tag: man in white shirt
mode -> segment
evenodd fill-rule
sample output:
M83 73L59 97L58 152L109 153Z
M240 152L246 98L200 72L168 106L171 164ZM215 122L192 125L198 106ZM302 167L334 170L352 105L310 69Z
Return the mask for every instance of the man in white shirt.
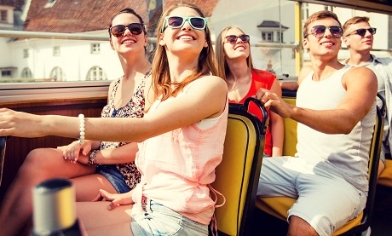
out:
M376 28L370 26L368 17L355 16L344 23L343 28L344 31L342 39L348 48L351 56L344 63L354 66L365 66L372 70L376 74L378 82L378 94L385 98L387 110L384 131L383 143L380 157L380 161L378 175L382 172L385 167L385 155L391 155L391 147L392 141L391 130L392 96L391 98L392 90L392 58L377 58L369 52L372 51L374 35L376 32ZM378 101L377 105L380 105L380 101Z

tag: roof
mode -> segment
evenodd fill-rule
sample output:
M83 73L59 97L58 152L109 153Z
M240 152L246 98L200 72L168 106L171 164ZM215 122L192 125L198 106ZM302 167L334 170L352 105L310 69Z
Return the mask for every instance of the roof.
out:
M264 20L264 21L256 27L261 28L278 28L287 29L290 27L287 27L283 25L282 26L279 22L275 21L268 20Z
M23 5L24 5L25 0L0 0L0 5L7 6L14 6L15 8L15 10L21 10Z
M133 0L131 4L125 0L121 1L115 0L56 0L51 7L44 7L48 4L48 0L31 0L31 4L27 16L25 23L25 30L28 31L53 32L70 33L92 31L106 29L110 24L111 17L120 10L127 7L132 7L137 12L147 12L147 5L145 0Z
M25 31L52 32L70 33L94 31L105 29L110 25L110 21L113 15L114 15L123 8L130 7L140 14L145 22L148 22L148 7L154 9L153 4L147 5L148 1L144 0L63 0L31 0L31 4L27 16L25 23ZM208 1L200 0L189 0L183 2L188 2L196 5L205 11L206 16L210 16L218 0L212 0ZM161 14L161 10L159 7L157 11L151 11L151 22L155 22ZM179 2L178 0L164 0L165 6ZM150 3L161 2L157 0ZM48 2L55 1L49 5Z

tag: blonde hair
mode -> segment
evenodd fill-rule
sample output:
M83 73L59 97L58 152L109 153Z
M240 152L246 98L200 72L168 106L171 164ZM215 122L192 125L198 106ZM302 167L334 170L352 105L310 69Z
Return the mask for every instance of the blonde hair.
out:
M163 101L172 96L175 96L188 84L204 75L217 75L218 73L215 62L213 49L210 35L211 35L209 28L206 25L205 32L205 38L208 46L203 48L198 57L198 64L193 73L180 83L173 84L170 77L170 70L165 47L159 45L159 41L157 41L157 47L152 63L152 73L153 87L155 94L155 98L161 95ZM187 7L196 11L201 17L205 17L202 11L197 6L187 3L180 3L171 6L163 13L156 28L156 34L158 38L160 34L164 34L161 30L166 22L165 21L165 17L169 15L174 9L181 7ZM172 89L172 84L176 85L174 89Z
M353 17L348 20L344 23L343 28L342 26L344 33L350 25L356 24L361 22L365 22L369 23L369 17L361 16L356 16L354 17Z
M239 30L243 33L245 34L245 32L240 28L236 26L229 26L225 28L224 28L217 37L216 42L215 48L215 52L218 68L218 76L224 78L226 80L227 76L231 75L231 71L230 70L225 59L224 45L226 38L227 31L234 28ZM247 59L246 59L248 67L248 68L253 69L253 64L252 60L250 46L249 48L249 55Z

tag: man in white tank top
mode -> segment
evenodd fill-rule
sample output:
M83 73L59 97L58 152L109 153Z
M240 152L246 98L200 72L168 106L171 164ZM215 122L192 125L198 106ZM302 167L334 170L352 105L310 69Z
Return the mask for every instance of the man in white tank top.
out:
M387 110L385 120L383 143L380 158L379 169L378 174L380 174L385 167L385 155L391 155L392 138L391 131L391 124L392 110L387 107L391 107L392 95L392 58L378 58L370 53L373 47L374 34L376 33L376 28L370 26L368 17L360 16L355 16L346 21L343 26L344 33L342 38L350 53L350 57L344 63L354 66L365 66L372 70L376 74L378 82L378 91L379 95L383 96L386 102L386 106Z
M258 197L286 196L298 199L288 212L289 231L287 235L331 235L348 221L356 216L364 209L368 187L367 174L368 156L376 114L375 101L377 90L377 79L375 74L369 69L365 67L353 67L341 64L337 57L342 42L341 37L343 33L340 23L335 13L328 11L321 11L313 14L306 21L303 28L304 35L303 46L310 54L312 69L306 68L300 72L298 79L297 106L290 105L268 90L260 89L257 94L257 98L263 102L265 106L285 118L290 118L298 122L298 134L297 152L295 157L284 157L264 158L259 181L258 192Z

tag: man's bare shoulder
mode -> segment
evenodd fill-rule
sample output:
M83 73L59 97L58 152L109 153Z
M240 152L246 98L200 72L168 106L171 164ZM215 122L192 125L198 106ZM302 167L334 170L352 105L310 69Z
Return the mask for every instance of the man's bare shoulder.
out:
M377 84L377 78L374 72L370 69L366 67L351 67L344 75L342 79L344 84L355 84L356 86L365 87L369 86L369 85L374 83Z

